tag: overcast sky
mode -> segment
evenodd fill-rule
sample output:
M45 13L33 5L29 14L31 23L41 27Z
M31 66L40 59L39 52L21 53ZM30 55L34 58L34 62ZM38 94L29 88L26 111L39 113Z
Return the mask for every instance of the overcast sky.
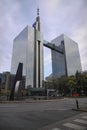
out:
M12 50L13 44L13 40L23 28L27 25L33 26L31 25L34 23L36 16L36 11L38 6L40 9L40 15L41 19L42 31L44 34L44 39L50 41L56 37L57 36L63 33L65 34L78 43L79 47L80 55L81 59L82 67L83 70L87 70L87 24L87 0L0 0L0 72L6 71L10 71L11 65ZM50 51L49 49L44 49L45 55L45 76L50 74L51 70Z

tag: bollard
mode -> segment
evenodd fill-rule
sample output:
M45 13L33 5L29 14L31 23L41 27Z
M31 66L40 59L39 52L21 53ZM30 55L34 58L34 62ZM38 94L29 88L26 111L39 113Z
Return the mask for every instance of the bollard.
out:
M77 99L76 98L76 104L78 110L79 108L79 104Z

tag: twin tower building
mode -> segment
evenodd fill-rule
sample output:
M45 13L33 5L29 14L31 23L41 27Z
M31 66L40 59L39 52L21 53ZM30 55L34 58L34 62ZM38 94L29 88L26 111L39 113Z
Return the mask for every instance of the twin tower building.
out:
M37 15L36 20L32 27L28 26L26 26L20 34L14 39L13 48L12 60L11 69L11 74L15 75L17 70L18 66L19 63L23 63L23 75L25 78L25 87L38 88L42 88L43 86L44 75L44 71L43 58L44 60L43 53L43 47L45 43L44 42L43 37L43 33L41 32L40 19L39 13L39 9L37 9ZM80 57L79 53L78 44L63 34L62 35L52 40L50 44L55 45L53 46L63 51L56 51L56 49L52 49L51 47L52 65L52 76L57 77L63 76L64 75L66 76L75 75L75 74L77 70L80 71L82 70L81 66Z

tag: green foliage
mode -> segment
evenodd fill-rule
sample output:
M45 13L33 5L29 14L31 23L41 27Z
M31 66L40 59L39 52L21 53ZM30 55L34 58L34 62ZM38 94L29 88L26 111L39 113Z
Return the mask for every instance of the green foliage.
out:
M67 85L71 93L71 96L75 91L76 93L77 88L76 90L76 80L74 76L73 77L69 77L67 81Z
M58 93L62 95L66 95L64 96L69 95L71 95L75 93L78 93L80 95L84 94L87 95L87 73L81 73L77 71L75 75L75 76L64 77L58 78L52 78L48 81L45 82L48 84L44 87L48 88L52 88L58 90Z

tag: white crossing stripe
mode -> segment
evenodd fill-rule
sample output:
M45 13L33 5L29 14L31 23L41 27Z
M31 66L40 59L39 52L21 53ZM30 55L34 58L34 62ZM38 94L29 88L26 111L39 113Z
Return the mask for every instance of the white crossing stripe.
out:
M56 128L51 129L54 130L60 130L62 129Z
M87 120L77 119L75 120L73 120L80 123L87 124Z
M87 119L87 116L84 116L81 118L86 119Z
M86 127L74 124L70 123L66 123L62 125L64 125L64 126L75 129L76 130L86 130Z

